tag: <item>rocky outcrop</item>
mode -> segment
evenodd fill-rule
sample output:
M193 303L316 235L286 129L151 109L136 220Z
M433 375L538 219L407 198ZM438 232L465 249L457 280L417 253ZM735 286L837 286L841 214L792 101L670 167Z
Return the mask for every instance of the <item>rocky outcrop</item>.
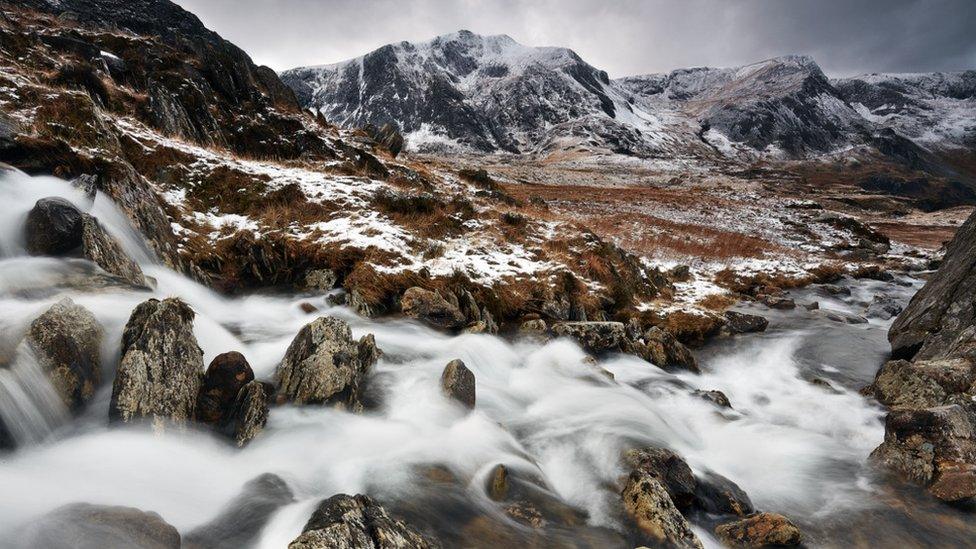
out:
M56 509L26 527L14 546L18 549L97 549L129 547L143 549L181 549L181 536L175 528L164 521L158 514L131 508L75 503Z
M240 493L231 500L214 519L196 528L184 535L182 549L235 549L248 546L256 541L262 530L276 512L284 506L294 502L293 492L282 478L275 474L265 473L247 482Z
M338 494L322 502L315 511L305 526L301 535L289 544L289 549L432 549L440 546L436 541L426 537L409 525L390 516L384 508L367 496Z
M64 298L32 322L27 332L25 341L50 379L54 388L69 409L77 411L92 398L101 380L101 364L100 349L103 332L101 325L90 311L76 304L69 298Z
M98 265L107 272L117 276L135 286L147 287L147 282L140 267L125 253L118 241L104 230L95 218L83 213L82 228L82 252L85 257Z
M418 320L435 327L448 330L460 329L465 326L467 320L456 302L453 303L444 298L441 294L418 287L411 287L404 292L400 302L401 310L405 316Z
M624 509L644 539L652 544L673 547L702 549L701 542L691 529L690 525L675 506L663 484L652 476L635 471L629 477L622 493Z
M379 127L368 124L362 129L380 146L386 149L394 158L399 155L404 145L404 138L394 124L386 123Z
M194 312L186 303L176 298L161 300L151 299L137 306L133 311L123 331L120 362L113 387L109 416L114 420L126 422L143 419L149 420L157 430L169 423L183 424L193 418L203 370L203 355L193 333Z
M723 542L732 547L747 547L798 546L802 541L802 535L799 529L788 519L781 515L773 513L757 513L741 520L721 525L715 529L715 533Z
M81 244L82 214L74 205L65 199L58 197L41 198L28 213L25 225L25 232L27 251L32 255L61 255L66 254L78 248Z
M657 327L652 327L644 333L641 344L637 346L640 355L648 361L661 368L669 371L680 370L701 373L696 360L688 348L668 332Z
M325 404L352 410L359 410L363 407L360 399L366 376L378 358L378 350L372 335L363 336L358 343L353 340L348 324L338 318L323 316L304 326L292 341L275 373L278 400L301 405L312 404Z
M447 364L443 371L441 378L441 386L445 395L461 404L468 409L473 409L476 401L476 383L474 375L461 360L456 359Z
M904 360L889 361L879 370L870 388L871 392L879 402L894 409L907 408L926 408L950 403L955 401L964 402L970 400L976 393L976 373L971 362L965 359L945 359L941 360L921 360L913 362Z
M577 341L584 350L597 355L612 352L620 352L624 350L627 339L625 325L620 322L560 322L553 325L551 329L552 334L557 337L566 337Z

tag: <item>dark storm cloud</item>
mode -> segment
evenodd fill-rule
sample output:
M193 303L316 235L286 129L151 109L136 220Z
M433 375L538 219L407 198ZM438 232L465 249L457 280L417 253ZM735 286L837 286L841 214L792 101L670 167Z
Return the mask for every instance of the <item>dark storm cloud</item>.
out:
M617 76L664 71L679 67L739 65L778 55L795 53L812 55L831 76L871 72L954 70L976 68L976 0L621 0L176 0L211 27L249 52L256 61L279 70L301 65L332 63L357 56L384 44L404 40L422 40L463 28L484 34L508 34L523 44L563 46L574 49L588 62Z

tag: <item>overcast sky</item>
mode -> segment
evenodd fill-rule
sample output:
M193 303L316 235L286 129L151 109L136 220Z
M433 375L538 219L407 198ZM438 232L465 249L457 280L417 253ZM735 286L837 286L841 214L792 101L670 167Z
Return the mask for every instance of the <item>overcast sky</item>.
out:
M586 60L616 77L696 66L734 66L784 54L811 54L829 75L838 76L869 72L895 72L976 69L976 0L456 0L175 0L199 16L206 25L246 50L256 62L280 70L297 66L332 63L355 57L391 42L424 40L463 28L482 34L507 34L526 45L570 47Z

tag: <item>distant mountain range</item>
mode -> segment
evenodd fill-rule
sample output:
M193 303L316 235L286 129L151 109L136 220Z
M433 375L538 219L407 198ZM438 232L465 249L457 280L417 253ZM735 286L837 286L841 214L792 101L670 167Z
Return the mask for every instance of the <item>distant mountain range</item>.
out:
M464 30L423 42L389 44L361 57L331 65L291 69L281 74L282 80L295 91L300 103L343 126L394 123L405 133L408 148L423 151L457 150L479 152L543 153L571 150L649 157L666 156L791 160L861 150L876 152L910 163L937 165L931 155L971 154L976 144L976 71L897 75L874 74L831 81L809 56L785 56L735 68L695 68L614 80L567 48L523 46L507 36L481 36Z

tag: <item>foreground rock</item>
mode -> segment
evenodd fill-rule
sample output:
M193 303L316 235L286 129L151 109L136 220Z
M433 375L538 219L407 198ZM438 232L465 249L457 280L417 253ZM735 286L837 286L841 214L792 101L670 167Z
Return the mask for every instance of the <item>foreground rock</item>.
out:
M147 512L132 508L107 506L78 503L64 506L51 512L27 527L14 546L20 549L96 549L119 548L157 549L181 549L181 537L178 531L155 513Z
M723 542L733 547L799 546L802 540L802 535L799 529L788 519L781 515L773 513L758 513L738 521L721 525L716 528L715 533Z
M101 380L100 348L103 331L101 326L91 312L75 303L69 298L64 298L32 322L26 334L26 342L64 403L69 409L77 411L92 398Z
M333 317L323 316L304 326L292 341L276 371L277 397L279 401L302 405L309 404L327 404L356 411L362 409L361 396L362 386L369 371L379 357L373 335L366 335L357 342L353 341L348 323Z
M441 384L443 392L449 397L460 403L468 409L473 409L476 401L476 383L474 375L461 360L453 360L444 368L441 378Z
M182 424L193 418L203 370L203 354L193 333L194 312L185 302L176 298L161 300L151 299L137 306L133 311L123 331L121 350L122 358L115 378L110 406L110 418L125 422L141 419L150 420L155 429L163 428L167 423Z
M82 214L72 203L65 199L58 197L49 197L38 200L28 214L25 225L25 232L27 251L32 255L62 255L81 247Z
M273 387L268 384L257 381L251 381L240 390L234 403L226 417L218 426L218 431L234 441L238 447L243 447L257 436L262 431L268 420L270 405L273 399L274 391Z
M272 516L284 506L294 502L294 495L283 479L274 474L266 473L246 483L241 492L225 506L213 520L192 530L184 536L182 549L235 549L248 546L255 541Z
M450 330L460 329L466 325L467 319L460 309L458 304L450 302L437 292L430 291L417 287L412 287L404 292L400 302L401 310L405 316L418 320L435 327Z
M663 484L649 474L634 471L629 477L622 494L624 509L644 538L652 544L684 548L702 548L701 542L691 529L690 525L675 506Z
M620 322L579 321L581 322L560 322L552 326L551 331L555 337L566 337L576 340L584 350L598 355L610 352L620 352L624 350L627 337L625 325Z
M437 542L426 537L405 523L389 516L384 508L365 495L352 496L340 494L323 501L315 511L305 526L301 535L289 544L289 549L427 549L439 547Z

